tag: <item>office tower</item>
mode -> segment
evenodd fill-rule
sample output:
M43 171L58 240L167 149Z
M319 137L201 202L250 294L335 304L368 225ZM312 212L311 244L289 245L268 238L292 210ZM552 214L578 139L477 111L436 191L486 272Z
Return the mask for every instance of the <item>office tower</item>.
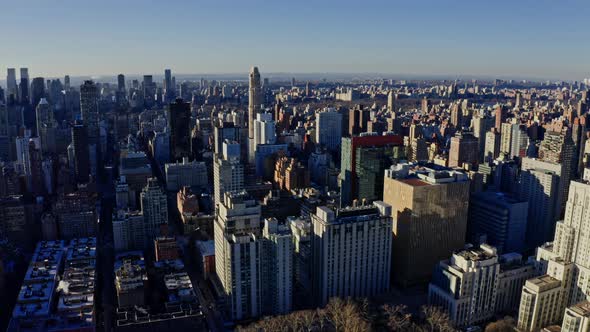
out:
M310 180L321 187L325 187L329 185L329 172L332 159L330 155L326 151L316 148L316 151L312 152L308 159L308 163L307 167L310 172Z
M170 162L171 151L170 144L170 133L167 131L162 132L158 131L159 132L155 132L154 136L150 143L151 150L152 154L159 165L164 165Z
M492 128L491 130L486 133L485 140L484 158L484 162L495 160L499 156L500 152L500 143L501 135L497 132L496 128Z
M0 217L2 221L0 224L0 232L6 237L17 243L21 241L26 241L26 239L30 238L30 231L29 227L34 227L28 223L27 213L23 196L20 195L16 196L6 196L0 198Z
M30 92L31 98L31 104L33 108L36 108L38 104L41 99L46 97L45 86L45 79L42 77L34 77L31 83L31 88Z
M449 155L449 167L464 167L465 164L472 165L477 165L479 160L479 143L477 138L470 133L466 132L460 132L451 138L451 141Z
M164 84L164 88L165 102L168 103L174 100L176 94L175 91L176 88L174 83L172 82L174 81L170 69L166 69L165 72Z
M423 114L424 114L428 113L430 106L430 101L426 98L428 97L423 97L422 101L421 102L421 110Z
M169 163L165 164L165 172L167 188L168 191L176 192L186 186L196 189L206 190L208 186L207 168L205 162L199 162L195 161L189 162L188 158L184 157L181 163Z
M97 144L99 139L99 112L98 108L99 94L98 88L93 81L87 80L80 86L80 105L81 117L87 127L88 137L88 145Z
M72 127L72 143L74 154L74 163L76 179L77 183L89 183L90 166L89 143L87 127L84 123L76 122Z
M142 251L131 251L118 254L115 257L114 269L115 281L114 279L118 307L122 309L132 307L142 307L146 304L148 280L144 258ZM144 310L144 313L147 317L148 313Z
M464 328L489 321L497 314L514 310L519 306L520 290L526 280L534 275L534 269L532 265L522 263L522 257L514 253L500 256L494 247L483 243L479 248L468 248L452 254L451 258L440 262L436 268L428 292L428 301L430 305L438 306L447 312L454 326Z
M155 83L153 81L153 76L151 75L145 75L143 76L142 87L142 91L144 102L144 106L149 109L150 109L154 106L155 100L155 96L157 87Z
M571 181L564 220L557 222L555 234L553 243L547 243L537 249L536 263L539 267L540 272L545 274L539 277L528 280L523 288L518 317L518 328L523 331L536 331L546 326L559 322L563 316L564 322L570 318L565 316L563 311L568 312L581 302L587 301L590 292L587 285L590 275L590 257L588 249L590 245L590 238L585 230L589 221L590 191L590 184L585 181Z
M126 182L125 176L121 176L115 183L115 205L117 209L123 210L127 210L129 207L130 195L129 186Z
M143 214L139 211L133 211L117 210L112 219L113 239L113 245L116 252L135 250L142 250L147 248L149 234L146 233L146 225Z
M486 242L498 249L499 253L522 252L526 249L525 243L527 219L528 217L528 202L511 195L499 192L479 192L471 195L469 205L469 221L468 225L469 235L468 239L474 242L481 236L485 236Z
M216 208L222 202L224 194L231 191L238 191L244 189L244 167L240 161L240 145L238 142L226 140L222 145L222 153L214 158L214 201Z
M315 130L316 138L315 136L316 143L326 148L331 151L339 151L342 134L342 115L335 108L327 108L316 114L316 126Z
M261 234L260 224L261 214L261 206L244 191L225 192L222 202L218 203L218 212L215 219L214 229L215 251L215 269L220 282L226 294L226 306L230 317L235 320L258 317L262 313L261 257L261 243L258 239Z
M391 230L392 226L391 213L391 206L381 201L376 201L369 205L360 205L335 210L325 206L318 207L315 213L311 215L312 231L311 247L312 251L312 294L316 305L323 306L327 304L330 298L335 297L345 298L350 297L356 298L373 296L387 292L389 288L391 260Z
M41 148L44 153L56 153L57 151L56 141L57 127L57 123L55 120L53 110L51 106L45 98L41 98L37 106L36 111L36 125L41 142Z
M365 199L369 201L376 200L382 197L383 189L383 172L387 168L394 162L395 157L394 148L403 146L403 142L401 136L395 135L387 135L379 136L372 134L365 134L365 135L346 138L342 138L341 169L339 180L341 191L341 206L351 205L354 200L361 200Z
M367 125L369 121L370 117L370 110L364 108L360 105L349 111L349 124L348 135L353 136L359 135L362 133L367 132Z
M28 69L26 68L20 68L20 76L19 95L20 99L19 97L20 102L22 105L26 105L30 104L29 83L29 78Z
M449 257L454 251L462 248L465 242L468 214L468 207L470 183L465 173L430 164L423 166L408 164L399 164L390 168L385 173L384 190L384 202L392 206L393 228L392 278L395 283L405 286L426 282L430 279L433 267L438 262Z
M495 127L499 133L502 133L503 127L502 129L502 124L506 121L507 113L507 108L501 105L495 105L495 112L494 110L495 118Z
M249 146L249 158L250 164L255 164L255 158L258 145L267 144L275 144L276 140L276 133L275 122L272 118L272 113L256 113L256 119L253 124L254 126L254 135L252 139L250 139Z
M222 122L220 123L215 123L214 128L214 153L219 156L222 155L223 144L226 140L240 142L240 127L236 126L233 122Z
M18 87L16 79L16 73L15 68L8 68L7 71L7 75L6 82L7 88L6 97L7 101L9 100L11 95L13 96L16 101L18 94Z
M260 112L261 107L262 103L262 91L261 87L260 74L257 67L252 67L250 71L249 78L249 92L248 115L248 121L249 135L248 135L250 139L254 138L254 121L256 118L256 114Z
M512 141L513 127L518 127L518 125L514 123L502 123L501 126L501 135L500 148L500 152L503 153L508 156L511 156Z
M397 95L392 91L394 90L390 90L388 94L387 105L387 109L389 113L393 113L396 111L396 107L395 103L397 98Z
M177 98L174 102L170 103L167 110L168 130L170 133L171 161L182 160L183 157L191 157L191 146L190 125L191 117L190 108L190 103L184 102L184 99Z
M125 92L126 89L125 84L125 77L123 74L119 74L117 77L117 85L118 91L123 92Z
M147 241L150 241L161 234L161 227L168 224L168 216L167 197L165 191L160 186L157 178L149 178L146 185L140 195L141 208L145 221L146 232L145 232Z
M43 182L42 163L42 156L40 142L39 138L29 139L28 147L29 161L28 166L30 167L25 167L25 174L27 175L28 189L35 194L41 194L44 190Z
M65 90L69 90L71 86L70 80L70 76L69 75L65 75L64 80L64 88Z
M263 237L262 244L261 281L263 286L262 293L262 311L267 314L286 314L292 311L293 295L293 261L294 251L293 236L289 227L283 224L279 225L276 218L269 218L264 220Z

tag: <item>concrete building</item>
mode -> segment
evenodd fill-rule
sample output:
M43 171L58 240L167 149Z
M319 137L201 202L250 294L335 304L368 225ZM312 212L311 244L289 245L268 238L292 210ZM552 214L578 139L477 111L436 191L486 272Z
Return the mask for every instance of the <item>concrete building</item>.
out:
M237 142L228 140L222 143L222 154L215 157L214 160L213 172L214 178L214 203L216 207L223 201L224 193L231 191L243 190L244 186L244 167L240 161L240 144Z
M449 155L449 167L463 167L464 164L477 165L479 161L479 143L477 138L471 133L465 132L455 134L451 139Z
M290 190L307 188L310 184L310 173L308 169L294 158L282 157L277 159L275 164L274 177L274 181L279 189L290 191Z
M262 301L263 305L262 310L265 314L271 314L273 315L290 313L292 309L293 295L293 281L294 271L293 264L294 250L293 237L290 228L283 224L279 225L277 219L273 218L269 218L264 220L262 248L261 256L263 260L261 264L261 275L263 288L262 293Z
M501 260L495 248L483 243L479 248L470 248L454 253L449 260L441 261L436 269L429 287L428 298L429 304L442 307L448 314L454 325L458 327L467 327L488 321L498 313L516 309L518 302L511 300L519 297L521 288L527 278L533 276L533 269L530 265L526 268L511 271L517 271L516 275L502 270ZM516 282L516 288L509 284ZM509 283L501 279L510 279ZM519 268L524 266L520 263ZM502 304L498 303L501 298Z
M324 206L318 207L315 213L311 215L312 231L311 247L312 251L312 295L316 305L325 306L331 297L366 297L381 294L388 291L390 278L391 254L391 206L381 201L377 201L370 205L355 206L336 210Z
M90 145L97 145L99 138L99 112L98 108L99 96L98 86L92 81L88 80L83 83L80 87L80 104L81 118L84 124L86 125L88 133L88 140Z
M59 235L60 239L69 239L95 236L96 234L98 217L96 209L96 195L85 188L82 188L74 193L61 195L53 204L52 211L57 219Z
M208 186L207 168L204 162L199 162L195 161L189 162L187 157L183 157L182 163L171 163L165 164L165 170L167 189L169 191L176 192L185 186L197 189L205 190Z
M316 112L315 142L320 145L331 151L339 151L341 142L343 117L335 108L327 108L322 111L317 113Z
M463 248L467 226L470 183L465 173L452 170L432 164L399 164L385 171L384 192L384 201L392 206L393 227L392 278L394 282L403 286L419 283L429 282L432 273L432 269L438 262L451 256L454 251Z
M254 136L249 142L249 160L250 164L254 164L257 148L259 145L268 144L276 144L276 131L275 122L272 117L272 113L257 113L255 121L253 122L254 128Z
M590 331L590 304L588 301L584 301L572 306L568 307L565 312L562 325L561 327L561 331L566 332L586 332Z
M140 211L118 210L117 211L112 220L113 233L114 251L119 252L134 250L142 250L147 248L148 241L148 237L145 220L143 215Z
M528 202L519 199L511 195L498 192L479 192L471 195L469 205L469 220L468 224L469 238L473 241L484 234L487 243L493 246L501 253L520 252L524 251L525 247L526 230L528 214Z
M182 160L182 158L191 156L191 135L190 131L191 115L191 107L190 103L186 102L182 99L178 98L174 102L170 103L167 109L167 117L168 131L170 134L170 149L171 153L170 160L175 161Z
M254 136L254 121L256 118L256 114L260 113L262 102L262 90L259 69L256 67L252 67L250 71L249 78L249 92L248 115L248 137L253 140Z
M537 248L536 262L538 273L543 274L541 277L529 280L523 289L523 294L520 303L518 326L522 331L535 331L543 327L559 322L563 318L565 323L568 317L564 317L566 308L588 300L590 293L590 256L588 252L590 242L585 232L586 226L589 222L590 190L590 184L585 181L571 181L564 220L557 222L554 241Z
M115 271L115 287L117 295L117 303L119 308L127 308L136 306L141 307L146 304L146 290L148 279L143 254L139 251L131 251L116 255L114 267Z
M500 151L500 134L493 128L486 133L485 140L484 157L484 161L490 161L494 160L499 157Z
M168 224L168 215L167 196L164 190L159 185L157 178L150 178L142 191L140 196L141 208L145 221L146 233L146 240L150 241L161 234L161 227Z

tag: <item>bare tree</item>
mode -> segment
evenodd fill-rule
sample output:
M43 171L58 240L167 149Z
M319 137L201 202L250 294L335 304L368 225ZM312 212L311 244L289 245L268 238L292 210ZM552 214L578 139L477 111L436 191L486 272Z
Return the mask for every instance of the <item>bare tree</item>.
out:
M431 332L452 332L456 331L452 326L450 319L447 313L443 311L438 307L430 306L423 306L422 311L425 319Z
M407 331L412 324L411 320L412 316L406 312L408 306L402 305L391 306L389 305L384 305L383 309L387 318L387 326L393 331Z
M516 325L515 319L509 316L507 316L502 319L495 322L493 322L487 325L485 329L485 332L510 332L515 331Z

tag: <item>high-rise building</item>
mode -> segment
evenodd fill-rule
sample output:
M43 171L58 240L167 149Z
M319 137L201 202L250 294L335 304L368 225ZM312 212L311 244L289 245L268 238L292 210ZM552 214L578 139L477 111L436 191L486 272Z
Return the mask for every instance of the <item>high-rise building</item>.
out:
M370 119L370 110L362 107L362 104L349 111L349 127L348 134L351 136L355 136L365 132L367 132L367 126Z
M272 113L256 113L256 119L253 124L254 126L254 136L249 142L249 151L250 149L249 158L250 164L254 164L255 160L256 152L258 145L265 144L275 144L276 140L276 133L275 122L272 118Z
M515 157L522 158L526 156L527 149L529 140L526 128L524 125L513 125L511 129L512 131L511 135L510 150L510 156L511 158Z
M99 139L99 112L98 108L99 94L98 88L93 81L87 80L80 86L80 105L81 117L87 127L88 135L88 144L97 144Z
M458 133L451 138L450 148L449 155L449 167L461 167L465 164L473 165L477 165L479 160L479 144L478 139L471 134L466 132Z
M507 113L507 108L501 105L496 105L495 108L495 127L497 131L501 133L503 129L502 128L502 124L506 121Z
M6 85L7 85L6 99L9 100L11 95L13 96L16 101L18 94L18 87L16 77L16 73L15 68L8 68L7 71Z
M182 160L183 157L191 157L191 143L190 124L191 118L190 107L190 103L184 102L184 99L177 98L175 101L169 104L167 117L168 123L168 130L170 134L171 160L174 161Z
M486 144L486 135L492 125L491 120L487 115L483 114L474 114L472 119L472 123L473 135L478 139L479 147L478 149L480 162L484 161L485 155L484 153Z
M250 71L249 78L249 93L248 116L249 139L254 139L254 121L256 118L256 114L260 112L261 107L262 103L262 92L260 76L259 72L258 67L252 67Z
M169 69L165 69L164 82L164 90L165 100L163 100L167 103L170 102L174 99L175 95L175 84L173 84L173 80L171 70Z
M117 85L118 91L123 92L126 90L125 83L125 77L123 74L119 74L117 77Z
M168 224L168 217L167 196L165 192L158 182L158 178L149 178L146 185L140 194L141 208L145 221L146 233L145 232L147 241L152 241L153 239L161 234L161 227Z
M469 205L469 220L468 227L469 233L469 238L474 241L481 236L485 236L487 243L497 248L500 253L522 252L526 249L525 244L527 219L528 217L528 202L508 194L497 192L486 191L486 192L475 193L471 195Z
M393 113L396 111L396 107L395 103L397 98L397 96L392 90L388 92L387 107L388 112Z
M456 327L467 327L488 321L493 318L496 314L517 309L520 290L527 278L534 276L534 269L532 265L523 264L520 255L510 254L499 256L493 246L483 244L478 248L470 248L452 254L451 258L440 262L435 270L432 281L429 286L428 297L429 304L439 306L448 312L450 319Z
M318 207L315 213L311 215L312 225L312 293L316 305L325 306L331 297L366 297L381 294L388 291L390 278L391 256L391 230L392 226L391 217L391 206L381 201L376 201L369 205L354 206L335 210L325 206Z
M244 167L240 161L240 144L237 142L227 140L222 143L222 152L214 158L214 167L213 171L214 179L214 202L216 207L223 201L224 193L232 191L238 191L244 189Z
M326 148L331 151L339 151L341 142L342 132L342 114L333 108L327 108L316 114L316 126L315 130L316 138L315 136L316 143Z
M262 311L266 314L286 314L291 312L293 300L294 252L293 236L289 227L283 224L279 224L276 218L269 218L264 220L263 237L262 244L261 281L263 286L262 295Z
M224 141L226 140L239 142L241 137L240 136L240 127L236 126L233 122L223 122L221 123L216 123L214 127L214 153L219 156L222 155L223 145Z
M36 108L36 126L41 142L41 148L44 153L57 153L56 140L57 123L55 120L53 110L51 106L45 98L41 98Z
M381 199L383 191L383 171L392 164L395 158L395 147L403 147L403 142L402 137L397 135L386 135L380 136L373 134L366 134L347 138L342 138L341 171L339 178L341 190L341 206L351 205L354 200L361 200L365 199L369 201Z
M45 86L45 79L42 77L36 77L32 79L30 92L31 96L31 104L33 108L36 108L38 103L41 99L46 97Z
M120 252L134 250L142 250L147 248L146 245L148 244L146 230L146 225L143 214L139 211L133 211L117 210L116 214L113 215L112 225L113 231L113 244L115 252Z
M564 316L569 313L580 303L587 301L590 291L589 283L590 277L590 239L585 230L589 222L590 192L590 184L585 181L571 181L564 220L557 222L554 241L537 248L536 263L542 276L528 280L522 290L517 327L522 331L535 331L563 320L566 330L571 331L571 326L565 326L571 319Z
M19 98L20 102L22 105L26 105L30 104L30 98L29 87L30 89L29 83L29 79L28 68L20 68L20 77L19 94Z
M488 162L494 160L499 157L500 151L501 135L497 132L496 128L492 128L491 130L486 133L485 139L484 158L484 162Z
M76 122L72 127L72 144L74 155L74 168L77 183L89 183L90 167L89 144L87 126L81 122Z
M430 281L433 266L438 262L449 257L456 250L464 247L468 216L468 206L470 186L468 176L464 173L431 164L422 165L400 164L390 168L385 172L384 191L384 202L392 206L393 228L392 281L403 286Z
M218 206L218 212L215 220L214 229L216 273L226 293L227 310L231 318L236 320L261 316L261 273L260 269L261 253L261 242L257 240L261 233L260 219L261 215L261 206L244 191L225 192L222 202Z

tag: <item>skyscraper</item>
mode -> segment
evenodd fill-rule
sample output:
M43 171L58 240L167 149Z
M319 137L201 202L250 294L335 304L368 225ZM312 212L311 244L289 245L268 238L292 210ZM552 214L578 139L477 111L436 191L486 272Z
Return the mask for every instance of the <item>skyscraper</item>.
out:
M331 297L365 297L377 295L387 292L389 287L391 260L391 206L381 201L377 201L370 205L354 206L335 210L325 206L318 207L315 213L311 215L312 227L312 293L316 305L325 306Z
M57 152L56 141L56 134L57 124L55 120L53 110L51 106L45 98L41 98L36 108L36 125L41 142L41 148L44 153L53 153Z
M16 73L15 68L8 68L7 71L7 75L6 82L7 86L6 99L8 100L11 95L13 96L16 101L18 94L18 87L16 79Z
M165 69L164 86L164 90L165 100L163 100L167 103L171 102L173 100L175 96L175 84L173 84L173 80L171 70L169 69Z
M153 239L161 234L160 229L162 226L168 224L168 216L167 197L165 191L159 184L157 178L149 178L146 185L140 194L141 208L145 221L146 233L146 239L151 242Z
M383 193L383 176L384 170L394 162L395 158L394 148L403 146L403 142L401 136L395 135L386 135L380 136L373 134L366 134L361 136L356 136L348 138L342 138L341 169L339 177L341 192L341 206L351 205L355 199L359 201L365 199L369 201L380 199Z
M89 144L97 144L99 139L99 111L98 109L99 93L97 86L93 81L87 80L80 86L80 105L81 117L87 127L88 133L88 140Z
M170 103L167 110L168 130L170 133L171 161L175 161L182 160L183 157L191 157L190 121L191 121L190 103L186 102L181 98L177 98L174 102Z
M31 83L31 92L30 90L31 98L31 104L33 108L36 108L41 98L46 98L45 79L42 77L34 77Z
M30 104L29 82L29 79L28 68L20 68L20 75L19 98L20 102L22 105L26 105Z
M342 115L335 108L325 108L323 111L316 113L316 128L315 132L316 136L315 138L317 144L324 146L331 151L338 151L340 147L342 134Z
M89 145L87 127L84 123L77 121L72 127L72 143L74 154L74 164L76 179L77 183L89 183L90 166Z
M465 173L431 164L424 165L398 164L385 172L384 191L384 202L392 206L393 227L392 258L392 276L393 282L405 286L430 281L432 270L436 263L451 256L454 251L462 248L465 242L468 214L469 188L469 179Z
M125 85L125 77L123 74L119 74L117 77L117 79L118 87L117 85L118 91L123 92L126 90Z
M257 67L252 67L250 71L249 78L249 95L248 114L248 118L249 138L252 139L254 138L254 121L256 118L256 114L260 112L262 101L262 90L261 85L260 74Z

